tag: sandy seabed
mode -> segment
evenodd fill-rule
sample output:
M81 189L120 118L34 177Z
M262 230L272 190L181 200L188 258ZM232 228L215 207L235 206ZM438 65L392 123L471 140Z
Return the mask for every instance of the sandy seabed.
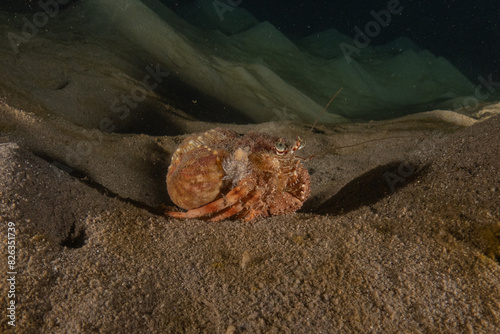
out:
M295 122L278 122L255 125L224 125L241 133L252 130L285 136L289 140L298 134L308 142L303 154L316 156L305 164L312 177L312 195L299 213L247 222L229 220L213 223L197 220L169 219L158 213L164 205L171 205L165 190L165 177L170 155L184 136L155 136L85 132L60 117L40 116L1 103L0 116L4 136L0 138L0 225L3 255L6 251L8 221L16 224L16 333L91 333L336 333L373 332L396 333L491 333L500 332L500 115L472 125L446 119L442 111L365 124L321 125L311 134L308 125ZM71 150L84 140L92 143L93 150L68 166ZM186 132L202 131L221 124L185 121ZM8 284L1 280L0 306L8 304ZM0 321L2 332L13 331L4 315ZM9 272L6 261L0 261L0 271ZM492 112L499 109L498 105L489 107Z
M113 33L97 38L75 29L87 20L61 16L14 52L9 44L0 44L0 238L2 245L0 292L0 332L35 333L500 333L500 104L481 105L482 110L437 110L389 120L354 124L320 124L311 132L311 125L293 120L244 125L214 123L209 121L249 123L239 112L182 81L182 68L175 69L126 114L123 99L144 88L143 81L160 60ZM233 219L210 224L206 221L169 219L160 213L171 204L166 190L165 177L172 153L187 134L223 127L242 133L256 131L284 137L290 144L298 134L307 145L299 154L315 158L304 163L311 176L312 194L297 214L260 219L248 223ZM15 225L15 297L10 297L8 253L9 225ZM1 14L0 32L21 32L23 20ZM8 324L7 304L15 300L15 329ZM276 105L275 113L288 118L286 106ZM234 86L233 91L254 94L252 89ZM198 72L195 82L205 80ZM287 107L294 107L290 95Z

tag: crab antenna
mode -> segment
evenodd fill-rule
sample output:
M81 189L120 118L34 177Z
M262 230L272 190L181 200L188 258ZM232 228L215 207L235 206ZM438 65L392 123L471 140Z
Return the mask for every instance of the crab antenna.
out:
M324 108L320 113L316 119L310 130L311 133L319 120L321 116L326 110L336 97L342 90L343 88L342 86L333 96Z

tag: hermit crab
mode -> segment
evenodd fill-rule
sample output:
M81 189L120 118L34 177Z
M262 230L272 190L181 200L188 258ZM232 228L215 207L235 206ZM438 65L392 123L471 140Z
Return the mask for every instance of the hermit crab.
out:
M188 212L166 212L167 216L179 218L197 218L218 221L228 218L242 218L248 221L261 217L293 213L299 209L310 194L310 176L300 162L304 159L297 156L295 152L303 147L299 137L293 146L287 146L283 139L265 134L250 132L244 135L225 129L217 128L204 133L192 135L186 138L174 153L167 175L167 189L172 202Z

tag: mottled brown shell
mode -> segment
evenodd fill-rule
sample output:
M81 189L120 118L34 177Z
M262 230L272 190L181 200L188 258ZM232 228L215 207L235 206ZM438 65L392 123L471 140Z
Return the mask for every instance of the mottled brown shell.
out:
M228 150L227 143L233 141L237 135L233 132L220 129L220 131L211 131L201 134L191 135L184 140L172 156L172 161L167 174L167 191L172 201L178 206L184 209L188 210L199 207L211 202L220 196L221 190L223 185L224 171L222 167L222 161L231 154Z
M308 172L302 165L299 158L294 155L294 151L300 147L300 140L293 150L284 152L277 150L278 143L284 145L284 141L277 137L250 132L245 135L240 135L232 131L223 129L214 129L204 133L192 135L186 138L173 155L167 176L167 189L171 199L178 206L189 211L186 215L171 213L170 215L179 217L230 216L234 215L244 217L249 220L258 216L279 215L293 212L299 209L310 194L310 178Z

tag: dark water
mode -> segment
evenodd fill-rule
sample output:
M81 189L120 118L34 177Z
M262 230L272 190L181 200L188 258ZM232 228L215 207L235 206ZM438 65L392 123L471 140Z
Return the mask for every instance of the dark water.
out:
M485 0L478 3L452 0L437 2L385 0L357 1L303 1L291 0L261 1L239 0L204 0L190 1L158 0L181 18L204 30L219 30L228 35L244 31L266 20L275 27L293 43L300 46L300 39L332 29L336 30L351 40L370 47L382 46L402 37L408 38L422 50L428 50L437 56L443 57L471 81L466 90L457 88L455 94L440 93L419 102L414 97L420 92L395 91L378 110L370 101L363 104L358 102L372 87L361 89L362 84L344 90L342 98L347 100L336 100L337 113L353 120L362 120L391 118L407 113L436 109L441 102L451 98L472 96L477 101L487 101L489 97L497 99L500 89L500 3L496 0ZM185 87L180 72L178 82L174 82L173 76L157 92L174 106L201 120L210 120L217 96L207 96L205 103L196 90L200 87ZM44 6L57 6L59 12L66 13L65 9L83 7L84 1L74 0L46 0L38 1L25 0L21 1L1 1L0 11L16 13L11 19L21 25L21 17L39 13ZM264 62L280 77L322 106L326 104L332 94L340 88L329 82L332 86L323 92L302 77L293 77L298 73L279 64L280 60L273 61L264 57ZM214 13L229 13L246 9L258 22L238 29L242 15L230 22L223 22L222 15L215 26L207 26L207 8ZM451 83L439 72L437 77L425 78L426 72L421 80L443 83L443 87ZM377 78L377 65L366 62L366 54L371 57L369 50L363 57L365 68ZM386 80L374 91L382 97L390 83ZM359 103L353 108L367 112L341 111L349 104ZM152 9L157 7L157 0L143 0ZM223 105L214 108L218 110L229 110L228 115L234 114L233 109ZM325 57L323 65L330 65L329 61L344 57L338 55L331 58ZM81 19L91 28L95 16ZM226 121L227 115L219 112L217 121ZM415 75L406 81L419 86ZM223 24L230 30L235 28L231 34L216 25ZM251 122L245 116L237 115L240 122ZM409 98L401 102L393 97L405 95ZM198 114L189 110L195 102ZM127 6L127 2L121 2L116 10ZM394 72L408 70L399 65ZM40 34L51 32L48 28L40 30ZM105 13L104 18L113 17L113 13ZM141 25L141 22L133 21L130 25ZM238 109L236 105L222 101L228 105ZM408 68L420 68L409 63ZM64 22L64 13L59 18ZM474 87L480 87L479 91L474 91ZM339 49L336 43L333 48Z
M486 76L490 74L495 78L500 78L500 3L496 0L485 0L478 2L462 0L430 1L392 1L384 0L354 1L349 0L337 1L319 0L315 1L281 0L268 1L264 0L224 0L220 2L246 9L261 21L268 21L292 39L333 28L351 37L356 37L355 26L363 30L370 21L375 21L371 12L379 13L388 9L389 3L397 4L404 9L396 15L391 15L390 23L370 42L373 46L387 43L399 37L408 37L423 49L428 49L436 55L443 56L448 60L472 81L476 81L479 75ZM28 0L16 0L0 2L0 10L22 12L39 10L39 2ZM160 0L174 11L196 0L174 1L170 0ZM61 4L66 2L70 5L78 0L60 0Z
M500 81L500 3L496 0L486 0L478 2L449 0L445 1L390 1L384 0L352 1L348 0L338 1L308 1L286 0L264 1L234 0L233 3L246 9L260 20L270 22L292 39L301 37L332 28L354 38L356 34L355 27L364 29L369 22L374 21L374 17L371 12L380 13L387 10L390 3L399 3L400 13L391 16L390 25L382 28L380 33L371 40L372 45L379 45L387 43L399 37L408 37L423 49L428 50L447 59L474 83L479 75L486 76L490 73ZM163 1L173 9L179 8L179 1ZM191 1L181 1L186 4Z

